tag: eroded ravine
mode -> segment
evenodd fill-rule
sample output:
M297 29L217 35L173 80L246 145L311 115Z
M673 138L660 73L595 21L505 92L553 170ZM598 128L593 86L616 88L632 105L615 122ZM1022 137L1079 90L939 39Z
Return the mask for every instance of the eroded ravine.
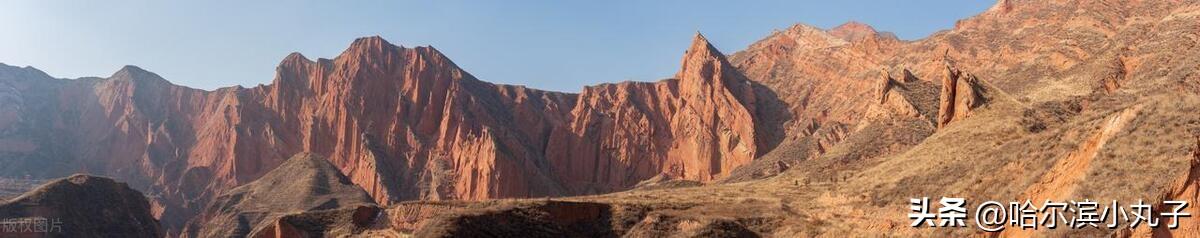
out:
M1094 160L1107 143L1117 134L1123 130L1138 114L1142 108L1140 104L1125 109L1103 120L1099 128L1073 151L1059 161L1042 176L1040 180L1025 191L1022 201L1028 200L1039 206L1043 201L1053 201L1060 202L1072 195L1085 177ZM1031 237L1037 231L1024 229L1008 229L1001 233L1001 237Z

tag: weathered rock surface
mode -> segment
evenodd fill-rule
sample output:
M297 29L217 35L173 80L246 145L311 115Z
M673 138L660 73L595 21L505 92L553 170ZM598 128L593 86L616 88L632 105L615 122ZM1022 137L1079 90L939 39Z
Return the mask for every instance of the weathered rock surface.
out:
M869 107L863 119L865 121L888 119L909 118L924 120L932 123L937 112L934 108L942 94L938 90L937 86L929 82L920 80L913 76L909 70L901 69L902 76L898 78L893 76L890 72L884 71L877 90L879 101Z
M783 141L796 140L808 135L802 132L812 125L854 125L873 102L869 100L876 90L875 86L869 78L877 77L875 70L883 67L884 62L902 42L887 34L879 33L865 24L851 22L830 30L824 30L801 24L774 33L751 45L745 50L732 55L729 60L751 80L760 83L773 92L783 104L778 112L773 113L783 121L781 131L785 131Z
M889 32L878 32L872 27L863 23L855 21L850 21L826 31L833 36L849 42L855 42L872 39L880 39L894 41L898 40L895 35Z
M1138 199L1159 196L1190 199L1194 174L1181 154L1195 146L1178 138L1193 138L1200 127L1195 111L1200 98L1195 95L1196 36L1200 7L1188 1L1009 1L1002 1L983 14L959 22L956 27L921 40L893 42L837 35L802 25L776 34L729 59L752 80L775 90L782 101L787 139L744 168L764 168L760 170L737 170L727 178L738 183L627 192L569 199L612 204L669 204L678 208L642 213L613 227L628 236L708 235L801 237L824 236L877 236L952 237L997 235L970 229L912 229L903 211L909 198L925 196L964 196L970 201L1014 201L1032 188L1060 199L1113 198L1127 204ZM502 208L503 204L473 203L451 207L429 206L407 213L426 221L447 210ZM1114 235L1108 229L1042 229L1037 236L1089 237ZM947 60L976 76L944 84ZM879 82L878 68L907 68L913 77L896 75ZM1117 75L1117 91L1102 90L1105 75ZM1026 130L1025 113L1045 123L1036 130ZM1124 76L1112 66L1114 57L1123 57ZM1177 175L1179 182L1162 180L1164 175ZM1143 110L1123 111L1135 105L1145 105ZM831 144L822 138L839 138Z
M761 147L764 159L738 176L733 181L771 176L789 168L797 162L817 157L848 136L848 132L857 127L870 108L881 100L878 84L876 70L889 64L888 60L907 43L888 33L881 33L862 23L850 22L828 30L801 24L774 33L731 56L730 61L752 81L763 86L779 102L773 103L760 103L760 124L774 125L771 129L759 130L760 138L774 138Z
M697 33L682 62L682 68L675 78L654 83L628 82L587 87L579 96L568 126L552 133L547 155L556 173L569 188L588 189L577 193L611 192L626 189L643 180L662 174L686 180L709 181L728 175L732 169L750 162L756 154L759 142L755 132L755 95L751 84L702 36Z
M129 65L108 78L55 79L33 68L0 67L0 152L0 171L5 175L43 177L86 171L119 177L151 194L155 216L162 218L169 234L179 234L187 221L213 202L217 195L260 178L293 154L307 152L323 156L380 204L410 200L482 199L590 194L626 190L646 179L663 174L693 181L711 181L728 175L733 168L749 163L770 140L759 135L758 87L744 78L707 40L697 34L674 78L652 83L630 82L589 87L580 94L549 92L517 86L497 85L477 80L432 47L403 48L374 37L358 39L337 58L312 61L299 54L291 54L280 63L274 83L251 88L233 87L207 91L173 85L153 73Z
M4 231L0 231L0 237L162 237L164 234L157 220L152 216L148 200L139 192L122 183L106 178L80 174L52 181L18 197L0 204L0 219L6 222Z
M323 158L310 154L298 154L257 180L235 188L216 197L213 202L188 224L182 235L186 237L244 237L267 230L275 230L281 226L273 224L286 214L300 212L329 210L347 207L371 206L375 204L371 197L360 187L354 184L335 167Z
M963 119L970 115L971 111L980 106L987 100L982 96L984 88L980 84L977 77L971 74L963 72L952 65L948 65L945 76L942 81L940 93L939 106L937 124L939 129L952 122Z
M630 82L586 87L580 94L556 93L479 81L430 47L402 48L377 38L362 38L335 59L309 60L296 53L283 60L272 85L204 91L174 86L153 74L130 66L108 78L54 79L32 68L0 66L0 174L44 178L84 171L113 175L153 194L153 212L173 233L223 191L257 180L292 154L305 151L323 155L378 202L571 195L618 191L661 178L682 181L749 181L778 176L749 189L740 184L638 191L613 199L660 202L705 201L700 211L682 211L645 222L646 234L702 234L716 226L737 236L743 230L786 237L837 234L940 236L970 235L905 229L904 214L893 215L895 204L915 196L967 196L975 200L1017 198L1044 174L1087 175L1088 179L1070 179L1074 191L1115 197L1130 193L1164 190L1156 179L1121 179L1176 174L1180 138L1192 138L1198 129L1193 112L1200 81L1196 73L1200 9L1193 1L1004 1L983 13L921 40L904 41L853 22L827 31L800 24L775 33L727 59L697 36L675 78L657 82ZM1095 122L1133 104L1148 106L1104 143L1084 143ZM757 231L743 221L721 217L679 218L708 213L723 208L728 218L770 213L787 224ZM407 230L446 211L430 205L391 219ZM282 219L271 221L279 232L311 232L296 222ZM1076 169L1071 152L1094 160ZM906 68L880 80L879 68ZM1187 199L1188 185L1171 190ZM1050 171L1060 161L1069 169ZM814 224L846 224L811 229ZM947 61L971 74L944 66ZM748 212L746 203L763 208Z

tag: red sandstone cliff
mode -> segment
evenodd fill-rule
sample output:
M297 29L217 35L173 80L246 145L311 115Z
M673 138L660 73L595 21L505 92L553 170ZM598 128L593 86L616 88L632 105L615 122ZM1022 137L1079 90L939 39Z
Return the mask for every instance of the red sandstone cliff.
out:
M576 104L570 115L570 124L556 130L552 135L547 153L555 172L568 187L588 189L582 193L607 192L625 189L645 179L661 174L688 180L708 181L725 176L734 168L748 163L755 157L757 149L754 118L756 97L751 84L701 35L697 34L682 61L682 68L674 78L654 83L628 82L587 87L579 96Z
M756 137L756 96L751 84L699 34L684 57L680 71L674 78L652 83L629 82L588 87L580 94L540 91L519 86L497 85L477 80L432 47L403 48L376 37L357 39L344 53L332 59L310 60L299 54L288 55L278 67L274 83L250 88L235 87L206 91L173 85L155 74L130 66L107 78L54 79L32 68L3 67L0 79L0 153L15 160L1 161L7 174L27 173L47 177L79 171L105 174L120 178L150 194L155 216L163 219L168 233L177 234L181 225L220 193L253 181L277 166L292 153L309 152L325 156L354 183L361 186L379 203L409 200L479 199L587 194L625 190L643 180L664 174L690 180L711 181L754 159L761 139Z
M406 200L478 199L582 194L617 191L656 176L706 181L728 177L732 170L769 151L800 151L775 157L815 158L841 147L859 150L869 142L901 140L900 146L882 145L877 153L835 154L825 161L862 161L904 149L932 134L923 124L961 123L981 98L974 91L984 85L1047 102L1087 94L1072 89L1077 78L1116 94L1154 87L1194 87L1193 60L1175 60L1160 41L1189 46L1189 39L1160 37L1154 32L1188 32L1194 28L1195 9L1166 1L1132 2L1113 11L1080 11L1076 9L1110 9L1104 1L1002 1L986 13L959 22L956 27L917 41L902 41L857 22L826 30L800 25L773 34L727 60L698 35L684 57L680 71L674 78L654 83L630 82L587 87L579 94L557 93L479 81L431 47L402 48L376 37L359 39L335 59L310 60L296 53L282 60L273 84L249 88L235 87L206 91L177 86L137 67L127 67L108 78L55 79L35 69L0 66L0 159L0 174L57 177L78 171L114 176L152 195L153 211L173 233L217 194L253 181L280 164L289 155L305 151L323 155L379 203ZM947 57L977 76L941 84L946 93L939 93L931 80L941 79ZM761 160L771 175L801 165L792 160ZM879 77L878 68L907 68L903 78ZM780 140L798 141L796 147Z

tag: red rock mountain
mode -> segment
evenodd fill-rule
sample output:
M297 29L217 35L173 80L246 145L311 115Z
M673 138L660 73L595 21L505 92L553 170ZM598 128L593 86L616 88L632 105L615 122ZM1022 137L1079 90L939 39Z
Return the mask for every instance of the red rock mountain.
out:
M547 154L561 178L569 188L586 188L592 191L573 191L587 193L619 190L658 174L689 180L708 181L727 175L733 168L750 162L756 154L761 138L757 138L755 132L756 97L751 83L726 61L724 57L698 33L682 62L682 68L675 78L653 83L629 82L588 87L583 90L569 116L569 124L556 130L552 135Z
M407 200L479 199L590 194L625 190L648 178L663 175L686 180L709 181L724 177L734 168L750 162L768 141L756 134L757 100L753 84L734 68L705 38L697 34L675 77L658 82L628 82L587 87L579 94L549 92L518 86L490 84L474 78L432 47L403 48L374 37L358 39L337 58L310 60L299 54L288 55L279 66L274 83L251 88L233 87L207 91L173 85L157 75L129 65L108 78L54 79L32 68L2 67L0 80L0 154L13 159L0 161L4 173L50 177L80 171L112 175L150 193L156 214L173 234L219 193L250 182L281 164L288 156L305 151L324 156L381 204Z
M989 10L921 40L905 41L855 22L826 30L800 24L774 33L727 59L697 35L674 78L656 82L628 82L587 87L577 95L480 82L431 47L397 48L377 37L357 40L339 57L312 61L294 53L280 64L273 84L248 88L236 87L207 91L177 86L137 67L126 67L109 78L55 79L33 68L0 67L0 174L49 178L83 171L112 176L150 194L153 212L173 235L218 195L262 177L293 153L308 152L326 157L336 169L388 210L396 230L411 231L447 202L421 202L435 211L393 203L397 201L532 197L602 193L628 189L643 181L660 188L608 195L568 198L588 202L580 209L591 210L595 203L651 205L618 214L591 213L589 220L633 216L615 225L636 224L649 234L706 234L707 227L741 227L766 236L970 236L975 230L912 229L901 210L913 196L965 196L973 201L1027 198L1181 199L1196 202L1196 138L1200 133L1200 95L1198 31L1200 9L1194 1L1054 1L1002 0ZM450 219L447 227L471 227L481 214L471 211ZM317 213L275 220L277 236ZM1059 231L1044 231L1046 236L1112 236L1104 231ZM479 211L543 214L544 208L495 210L485 202ZM692 187L697 181L752 181ZM1186 227L1179 236L1196 232Z

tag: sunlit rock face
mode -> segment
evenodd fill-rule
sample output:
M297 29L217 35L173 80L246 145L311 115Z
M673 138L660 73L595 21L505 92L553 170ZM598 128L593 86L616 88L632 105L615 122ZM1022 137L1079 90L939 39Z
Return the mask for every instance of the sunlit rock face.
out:
M475 200L497 198L556 196L601 193L628 189L643 180L661 175L696 181L712 181L753 159L762 140L755 135L755 93L750 83L707 40L697 34L676 77L653 83L628 82L587 87L579 94L542 91L519 86L491 84L474 78L432 47L400 48L378 37L360 38L336 58L310 60L299 54L288 55L279 65L274 83L250 88L233 87L207 91L174 85L153 73L129 65L108 78L54 79L35 69L4 66L0 79L0 152L13 159L0 161L6 174L48 177L82 171L111 175L151 194L154 215L162 219L168 233L175 234L218 194L258 179L293 154L305 152L323 156L380 204L410 200Z
M653 83L629 82L586 87L580 95L570 115L571 123L553 133L547 156L562 180L572 189L589 189L582 193L613 191L624 189L648 178L661 174L688 180L709 181L726 176L734 168L750 162L756 154L757 147L754 118L756 99L752 85L702 36L697 34L682 63L682 68L675 78Z

